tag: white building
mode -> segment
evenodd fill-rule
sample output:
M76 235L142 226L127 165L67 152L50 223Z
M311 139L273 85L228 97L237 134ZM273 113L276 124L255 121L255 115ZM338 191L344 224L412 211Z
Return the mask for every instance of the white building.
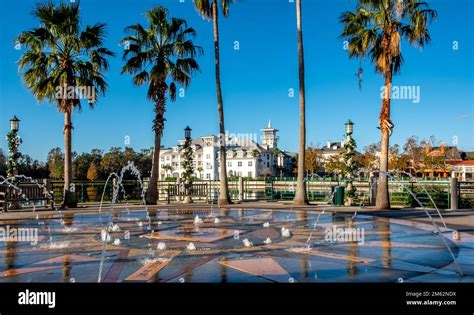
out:
M255 178L261 176L282 176L287 174L293 170L294 158L295 154L278 149L278 142L277 129L273 128L269 122L268 126L262 129L261 143L258 143L251 137L239 134L234 136L230 135L226 135L227 172L229 176L239 176L251 178ZM193 140L192 145L194 153L194 169L196 177L205 180L218 180L220 167L219 164L220 158L219 137L212 135L197 138ZM184 171L183 166L182 148L184 144L185 140L180 140L177 145L170 148L162 148L160 151L160 179L162 180L168 177L181 177Z
M322 156L323 161L327 161L332 157L335 155L342 154L345 150L344 148L345 142L344 140L339 142L335 142L327 141L327 142L326 146L321 147L320 152Z

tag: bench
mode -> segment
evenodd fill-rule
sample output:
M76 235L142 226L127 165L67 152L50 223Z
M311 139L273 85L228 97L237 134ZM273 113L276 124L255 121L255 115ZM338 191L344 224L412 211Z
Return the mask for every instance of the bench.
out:
M54 210L54 202L52 198L52 192L46 190L45 188L34 183L20 183L16 185L16 188L5 184L0 185L0 207L6 212L8 211L9 203L29 202L42 201L46 201L45 207L49 206Z
M206 197L206 203L208 203L209 199L208 184L195 184L187 185L182 183L180 184L168 184L167 193L167 202L169 205L171 197Z

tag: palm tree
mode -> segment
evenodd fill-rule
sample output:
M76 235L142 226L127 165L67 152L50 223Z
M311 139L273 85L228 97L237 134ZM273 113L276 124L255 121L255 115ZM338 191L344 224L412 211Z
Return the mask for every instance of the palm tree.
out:
M299 81L300 111L300 120L299 143L298 162L297 185L294 201L294 205L304 205L308 204L305 182L304 183L305 171L305 166L304 168L305 160L306 141L305 106L305 84L304 53L303 40L302 23L301 0L296 0L297 24L298 46L299 72Z
M56 104L58 111L64 114L64 144L65 148L64 167L64 194L62 206L73 207L77 205L76 195L71 191L72 177L72 146L71 133L73 128L71 116L75 108L81 110L81 99L87 99L90 107L94 106L97 100L97 96L105 94L107 86L103 72L109 68L107 58L115 54L102 46L105 35L105 24L100 23L80 29L80 16L79 3L67 3L61 2L57 7L51 2L38 4L32 14L39 19L40 26L21 33L18 37L19 44L24 45L26 50L19 60L19 67L26 85L39 102L43 100Z
M199 166L200 167L196 167L198 168L196 169L200 176L201 179L201 176L204 171L203 167Z
M146 198L147 204L156 204L158 197L157 185L159 172L159 154L164 127L167 96L174 102L176 98L177 85L189 86L192 74L199 70L199 66L195 59L196 55L202 55L203 51L201 47L194 45L192 40L196 34L195 30L187 25L186 21L178 18L169 18L167 8L158 6L145 13L149 24L148 30L139 24L128 26L125 31L130 34L120 42L126 47L122 57L126 62L121 72L133 75L133 83L138 86L148 84L147 99L154 103L155 117L153 121L153 130L155 134L153 157L150 183Z
M168 173L168 172L171 173L173 172L173 167L171 165L167 164L166 164L164 165L163 165L162 169L165 170L165 175L169 174Z
M386 175L388 168L389 137L392 131L393 125L390 118L390 110L392 77L399 72L403 61L401 50L401 42L404 37L411 45L423 48L430 40L428 26L437 16L436 12L430 8L427 2L415 0L360 0L355 12L344 12L339 19L345 25L341 35L348 40L348 52L350 58L356 57L364 58L368 55L375 64L375 70L384 77L385 83L379 122L379 127L381 131L381 143L380 170L377 193L376 204L376 209L390 209L388 186L388 179Z
M213 19L214 37L215 61L215 68L216 84L220 137L220 172L219 176L220 180L220 192L218 202L219 205L225 205L231 203L228 187L226 165L226 152L224 114L224 108L222 96L220 76L220 65L219 42L219 19L218 0L193 0L196 8L203 18L210 20ZM225 18L229 13L229 6L234 0L220 0L222 12Z

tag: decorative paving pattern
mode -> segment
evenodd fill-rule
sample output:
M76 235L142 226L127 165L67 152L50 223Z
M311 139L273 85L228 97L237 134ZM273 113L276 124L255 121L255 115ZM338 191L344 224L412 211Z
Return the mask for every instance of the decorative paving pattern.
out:
M428 282L433 281L460 282L472 282L474 278L474 236L460 232L460 239L453 240L452 231L446 230L440 235L433 232L434 228L429 224L360 215L351 220L352 214L321 213L311 211L307 213L292 211L232 209L224 211L212 210L195 210L121 211L115 209L110 223L107 213L68 213L66 218L61 214L29 220L0 220L0 228L37 228L37 243L4 239L0 244L0 282L97 282L100 266L102 261L101 282L321 282L386 281ZM345 239L352 231L362 232L363 239ZM446 247L442 236L456 257L459 265L455 264ZM338 238L330 233L351 232ZM465 275L460 276L459 267Z
M153 261L147 264L141 268L131 275L126 278L126 280L133 281L147 281L151 279L162 269L171 262L171 259L163 258L159 258L155 261Z
M237 260L225 261L220 261L219 263L225 266L244 272L274 281L279 282L287 282L291 277L289 273L280 265L272 258L258 258L254 259Z
M208 242L212 242L223 239L233 236L236 231L239 233L245 232L242 230L234 230L214 228L201 228L194 226L187 226L177 229L168 230L161 232L156 232L149 234L141 236L147 238L151 238L161 240L178 240L185 241Z

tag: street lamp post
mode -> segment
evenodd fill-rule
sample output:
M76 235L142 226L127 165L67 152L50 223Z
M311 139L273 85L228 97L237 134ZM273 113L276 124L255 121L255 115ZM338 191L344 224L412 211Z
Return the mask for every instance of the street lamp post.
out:
M354 159L355 153L356 143L352 137L353 131L353 127L354 123L349 119L345 124L346 137L345 146L344 144L345 150L344 158L345 162L345 170L347 183L346 200L346 205L352 205L355 194L355 189L353 185L353 172L355 171L356 167Z
M9 156L8 160L8 164L7 177L15 177L18 173L18 160L21 155L18 150L19 145L22 143L22 139L18 136L19 126L20 121L15 115L10 121L10 132L8 133L6 138L8 143Z

